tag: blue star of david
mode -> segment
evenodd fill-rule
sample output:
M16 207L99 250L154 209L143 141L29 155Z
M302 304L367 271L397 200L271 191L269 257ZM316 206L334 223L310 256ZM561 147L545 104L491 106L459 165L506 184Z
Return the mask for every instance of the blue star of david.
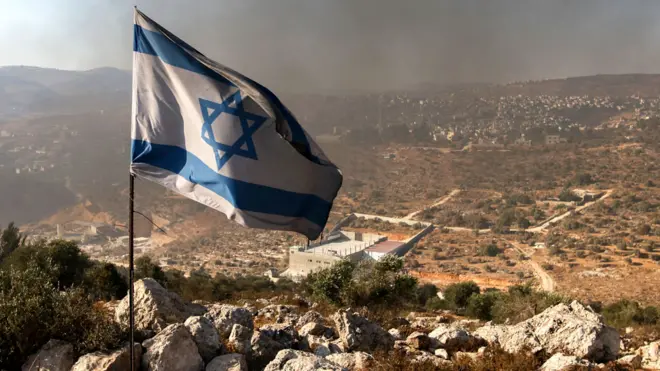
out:
M222 103L218 103L200 98L199 99L201 111L204 121L201 135L203 140L213 148L218 171L235 155L256 160L258 159L252 138L252 136L261 126L265 122L267 118L245 111L243 105L242 98L239 90L225 99ZM213 131L213 123L223 112L238 117L243 134L231 145L218 142L215 138ZM249 125L248 121L252 121L252 125ZM246 150L242 148L245 144ZM231 107L232 103L235 107Z

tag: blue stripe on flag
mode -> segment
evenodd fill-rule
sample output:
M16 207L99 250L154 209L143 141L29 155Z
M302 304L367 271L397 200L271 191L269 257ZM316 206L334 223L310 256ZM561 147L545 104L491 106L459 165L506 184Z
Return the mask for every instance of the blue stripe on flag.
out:
M157 56L165 63L203 75L221 82L234 87L234 84L218 73L200 62L186 51L184 47L171 40L162 34L145 29L138 25L134 25L134 43L133 48L134 52Z
M164 169L183 177L192 183L198 184L210 190L226 200L238 209L255 212L291 217L299 217L304 218L319 226L325 225L333 204L315 195L298 193L233 179L219 174L210 168L201 160L193 154L180 147L153 143L139 140L132 140L132 163L142 163Z

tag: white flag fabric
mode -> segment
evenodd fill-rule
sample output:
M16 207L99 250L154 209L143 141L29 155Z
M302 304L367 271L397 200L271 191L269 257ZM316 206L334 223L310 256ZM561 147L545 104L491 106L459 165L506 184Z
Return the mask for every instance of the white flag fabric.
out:
M134 32L131 172L136 176L155 182L198 202L222 212L229 218L248 227L295 231L315 240L324 229L333 202L342 183L342 175L276 96L266 88L246 77L209 59L150 19L136 9Z

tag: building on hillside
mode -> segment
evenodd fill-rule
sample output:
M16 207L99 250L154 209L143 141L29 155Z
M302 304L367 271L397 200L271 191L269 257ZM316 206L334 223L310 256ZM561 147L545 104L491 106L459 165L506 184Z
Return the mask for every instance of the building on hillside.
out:
M409 250L406 242L391 241L385 236L372 233L368 233L340 230L332 233L325 239L309 246L292 246L289 251L289 268L281 274L295 280L304 278L308 274L331 266L335 263L345 259L355 263L366 258L377 260L388 254L400 256Z
M494 141L490 141L479 139L477 143L469 142L467 146L463 150L470 151L486 151L501 150L505 148L504 144L495 143Z
M344 231L337 231L328 235L326 239L308 246L294 246L289 249L289 268L281 274L293 278L301 278L312 272L329 267L340 260L345 259L356 262L362 259L364 254L364 250L380 242L387 240L387 237L375 234L358 232Z
M566 138L562 138L558 135L546 135L545 138L545 144L548 145L554 145L567 142Z
M416 243L434 228L432 224L418 221L387 217L362 214L352 214L339 221L333 230L322 240L308 246L294 246L289 248L289 266L281 275L296 280L302 279L312 272L331 267L334 263L344 260L355 262L365 259L379 260L387 255L403 256L414 247ZM371 233L356 231L341 230L348 223L356 218L396 224L406 224L417 227L412 235L406 236L397 235L396 238L402 241L390 240L384 231L381 235L379 232Z
M395 255L400 256L402 252L406 249L406 245L404 242L384 240L380 242L373 245L365 250L365 254L375 260L379 260L386 255Z
M526 138L523 136L521 137L516 139L514 142L515 145L530 147L532 146L532 141L528 139L524 139Z
M604 191L597 191L582 189L573 189L571 192L575 195L582 198L581 203L591 202L600 198L604 195Z

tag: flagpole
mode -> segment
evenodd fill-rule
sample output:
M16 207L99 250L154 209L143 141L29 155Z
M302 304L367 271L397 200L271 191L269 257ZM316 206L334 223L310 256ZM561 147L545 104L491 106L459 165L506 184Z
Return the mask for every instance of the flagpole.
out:
M129 241L129 307L130 317L129 321L130 333L130 370L135 371L134 348L134 179L134 175L130 172L129 185L129 221L128 225Z

